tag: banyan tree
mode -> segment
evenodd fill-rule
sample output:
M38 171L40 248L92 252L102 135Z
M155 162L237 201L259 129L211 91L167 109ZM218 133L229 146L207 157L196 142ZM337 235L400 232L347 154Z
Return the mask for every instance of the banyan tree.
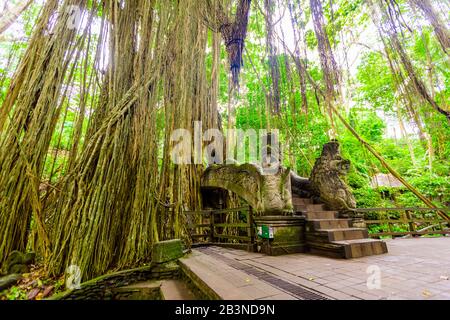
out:
M130 266L147 260L152 241L183 236L183 208L198 208L200 165L175 165L170 162L171 134L177 128L193 129L193 121L201 121L206 128L218 127L218 114L215 96L217 73L207 76L205 64L208 33L222 34L228 54L233 83L237 85L242 58L250 1L241 1L235 18L223 11L216 11L220 19L205 23L205 11L211 13L211 3L200 1L116 1L52 0L45 3L27 48L21 59L1 108L1 139L0 262L13 250L25 250L31 232L35 237L35 247L47 261L49 274L59 274L69 265L80 266L84 279L100 274L112 267ZM66 117L73 91L79 91L77 119L66 161L59 168L55 164L57 156L49 150L51 137L59 130L58 122ZM43 179L44 165L53 154L53 170L64 172L57 181ZM162 164L158 164L158 144L162 139ZM157 124L162 115L164 131ZM214 21L218 28L210 26Z

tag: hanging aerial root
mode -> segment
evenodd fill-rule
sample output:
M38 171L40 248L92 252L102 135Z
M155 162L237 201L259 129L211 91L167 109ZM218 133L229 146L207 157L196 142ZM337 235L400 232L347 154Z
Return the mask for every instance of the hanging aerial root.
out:
M222 0L201 0L204 1L202 14L208 25L212 30L220 32L224 41L226 48L230 70L232 75L232 81L234 88L239 88L239 77L240 71L243 65L243 54L244 44L246 37L251 0L239 0L239 2L235 16L233 20L229 19L220 1Z

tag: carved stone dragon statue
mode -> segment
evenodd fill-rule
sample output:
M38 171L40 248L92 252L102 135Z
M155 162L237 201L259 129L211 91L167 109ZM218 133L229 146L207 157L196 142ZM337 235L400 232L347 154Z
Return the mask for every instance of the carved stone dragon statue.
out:
M352 208L356 208L356 201L348 186L342 178L347 174L350 167L350 161L342 158L339 149L339 143L335 140L324 144L321 156L317 159L313 168L310 179L311 188L314 195L319 197L331 210L337 210L343 212L347 212Z

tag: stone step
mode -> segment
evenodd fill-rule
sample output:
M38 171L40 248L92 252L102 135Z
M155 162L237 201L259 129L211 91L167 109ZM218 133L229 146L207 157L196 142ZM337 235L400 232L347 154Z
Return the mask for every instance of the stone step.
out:
M297 204L293 204L294 210L296 212L305 212L307 211L306 206L307 205Z
M325 242L315 242L313 241L308 243L308 250L310 253L333 258L345 258L345 245L335 243Z
M338 241L328 242L311 242L308 244L310 253L322 255L335 258L345 258L349 259L354 258L358 258L366 256L384 254L388 252L386 243L380 240L365 238L367 239L349 240Z
M273 286L254 275L250 274L243 269L237 268L228 264L216 256L213 256L209 253L195 248L192 252L179 260L181 269L185 276L189 278L196 287L207 299L216 300L253 300L276 297L286 300L295 298L280 288ZM217 247L208 247L220 255L221 248Z
M352 240L368 238L368 233L367 229L361 228L341 228L339 229L318 229L317 231L320 233L325 234L330 242L337 241L348 240Z
M293 205L305 205L305 206L309 204L313 204L313 203L312 199L308 198L303 198L296 196L293 195L292 197L292 201Z
M337 215L338 212L336 211L315 211L313 212L305 212L305 215L308 220L315 219L335 219Z
M196 300L195 296L189 288L186 283L180 280L164 280L161 285L161 295L163 300Z
M293 204L294 208L296 212L307 212L322 211L326 211L324 204Z
M367 239L336 241L332 242L333 244L344 245L344 250L345 258L357 258L366 256L383 254L388 252L386 243L380 240L367 238Z
M307 204L306 207L306 211L324 211L325 209L325 205L323 204Z
M350 228L350 223L351 219L309 219L308 221L312 226L315 230L322 229L335 229L346 228Z
M151 280L147 281L138 282L130 285L114 288L112 290L113 296L113 300L158 300L160 296L160 289L162 282L159 280Z

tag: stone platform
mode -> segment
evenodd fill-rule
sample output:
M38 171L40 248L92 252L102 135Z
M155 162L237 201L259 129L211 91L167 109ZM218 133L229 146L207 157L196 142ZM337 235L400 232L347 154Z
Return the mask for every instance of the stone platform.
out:
M420 300L450 300L450 237L432 238L400 239L386 241L390 253L346 260L330 258L303 253L298 253L280 256L269 256L258 253L251 253L239 250L222 248L214 246L194 249L192 253L180 260L181 267L189 275L195 279L196 284L208 292L210 298L227 300L232 299L244 300L263 299L285 299L316 300L326 299L361 300L393 299ZM374 275L379 272L381 282L371 281Z

